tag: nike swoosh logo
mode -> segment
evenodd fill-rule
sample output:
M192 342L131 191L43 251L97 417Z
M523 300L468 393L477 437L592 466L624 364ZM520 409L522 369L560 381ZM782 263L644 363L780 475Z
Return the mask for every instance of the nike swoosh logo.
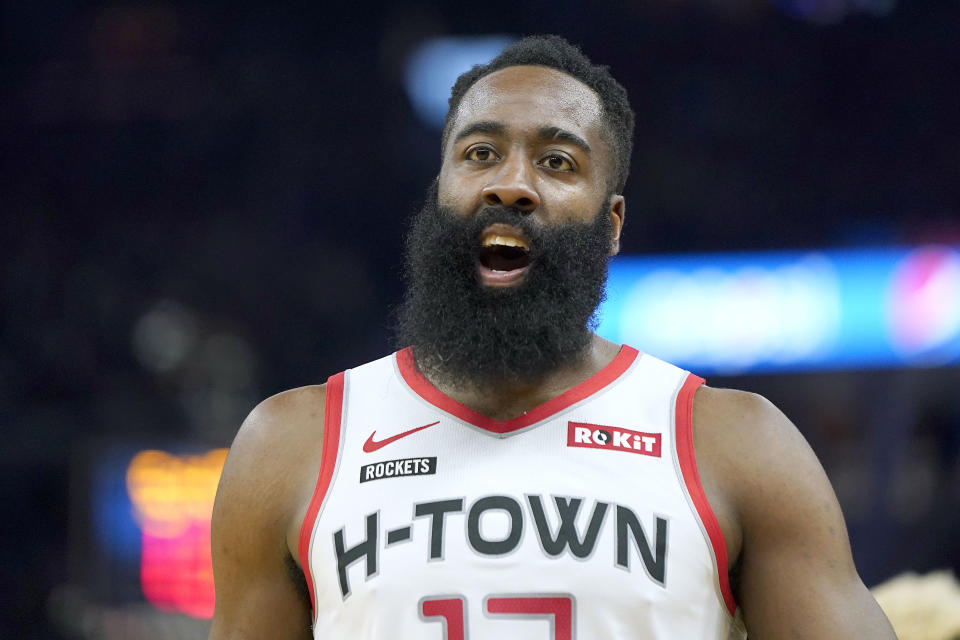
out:
M373 452L397 440L440 423L437 421L432 423L403 432L380 441L374 441L375 429L369 436L362 448L364 452L369 453Z

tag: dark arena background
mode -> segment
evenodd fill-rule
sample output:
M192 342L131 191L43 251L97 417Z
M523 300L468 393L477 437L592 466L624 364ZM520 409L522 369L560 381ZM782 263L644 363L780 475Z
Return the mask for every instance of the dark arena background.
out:
M400 301L401 234L439 166L439 124L453 77L525 33L560 33L625 83L638 116L622 255L614 261L599 332L704 374L713 386L733 386L765 394L793 419L822 460L845 512L857 566L869 587L907 571L960 570L960 50L960 4L954 0L690 0L493 2L278 3L8 2L3 4L0 80L0 211L3 215L0 284L0 504L0 638L115 639L203 637L213 608L208 519L226 449L245 415L260 399L389 353L391 309Z

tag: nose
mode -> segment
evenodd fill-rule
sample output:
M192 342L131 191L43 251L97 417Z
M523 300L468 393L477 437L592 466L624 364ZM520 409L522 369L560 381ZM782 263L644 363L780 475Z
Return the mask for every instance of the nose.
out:
M525 213L529 213L537 209L540 204L539 195L531 183L530 176L523 160L516 158L502 164L501 169L490 183L481 189L481 195L482 199L486 205L512 207Z

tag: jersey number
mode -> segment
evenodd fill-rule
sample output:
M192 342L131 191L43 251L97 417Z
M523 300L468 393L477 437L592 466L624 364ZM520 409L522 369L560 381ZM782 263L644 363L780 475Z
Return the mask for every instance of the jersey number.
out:
M551 627L551 640L573 640L574 601L572 596L567 594L554 594L550 595L491 595L484 598L484 612L492 616L502 616L510 618L534 617L548 619ZM427 622L439 621L443 624L444 640L467 640L468 636L465 623L465 599L460 596L431 596L420 599L420 617Z

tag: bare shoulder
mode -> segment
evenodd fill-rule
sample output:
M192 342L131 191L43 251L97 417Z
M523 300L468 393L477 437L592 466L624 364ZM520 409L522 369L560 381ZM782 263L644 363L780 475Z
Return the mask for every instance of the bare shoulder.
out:
M253 410L240 428L227 457L215 500L211 529L212 554L216 595L216 604L210 638L310 638L310 605L305 583L298 567L298 545L299 529L319 471L325 403L325 387L321 385L293 389L268 398Z
M748 517L745 501L756 497L755 490L763 484L764 468L772 451L779 451L776 455L782 457L783 451L804 446L802 438L793 426L775 406L760 395L733 389L715 388L704 385L695 392L693 408L693 434L698 470L702 485L723 532L726 545L729 570L738 564L742 549L745 521Z
M833 491L816 456L798 429L775 405L761 395L743 391L702 386L694 397L694 440L700 472L708 497L719 506L720 516L726 515L734 542L757 535L779 524L789 528L793 519L815 516L817 512L830 512L831 520L842 519ZM732 550L735 557L740 551L739 546Z
M761 395L736 389L716 388L703 385L694 396L694 412L695 426L706 438L717 438L722 442L738 441L742 438L752 439L758 437L767 440L784 440L795 443L803 440L796 428L776 406Z
M311 491L319 465L325 411L325 385L313 385L288 390L267 398L253 409L240 428L230 449L221 482L220 493L234 494L245 503L246 508L257 508L285 520L293 518L303 501L303 495Z
M277 458L278 453L281 457L302 455L302 445L309 440L314 440L322 434L325 400L325 385L311 385L288 390L267 398L254 408L241 426L231 448L230 455L239 458L251 457L260 465L265 465L265 470L282 470L288 462Z
M736 390L702 387L694 397L694 445L703 486L728 539L728 550L739 567L739 583L736 594L751 639L894 638L888 623L856 572L841 510L827 476L810 446L789 419L769 401L758 395Z
M816 456L796 426L770 401L758 394L737 390L703 386L694 397L694 436L698 460L718 492L734 503L741 525L751 525L751 515L769 521L767 509L786 496L802 496L820 503L817 508L839 512L832 489ZM805 503L796 503L796 508L802 508Z

